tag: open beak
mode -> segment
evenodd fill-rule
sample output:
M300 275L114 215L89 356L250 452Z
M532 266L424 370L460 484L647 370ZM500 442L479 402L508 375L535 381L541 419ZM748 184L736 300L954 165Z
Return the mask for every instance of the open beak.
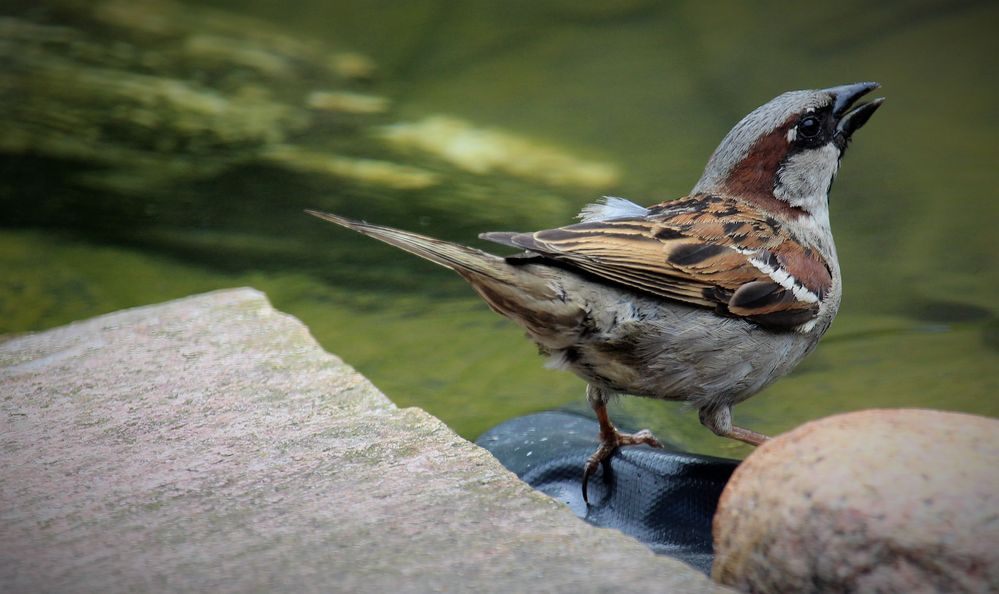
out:
M878 98L866 103L859 104L851 109L854 103L861 97L880 86L877 82L866 82L835 87L824 90L834 97L833 114L838 120L836 127L836 134L837 140L844 144L849 141L853 133L864 125L883 102L885 98Z

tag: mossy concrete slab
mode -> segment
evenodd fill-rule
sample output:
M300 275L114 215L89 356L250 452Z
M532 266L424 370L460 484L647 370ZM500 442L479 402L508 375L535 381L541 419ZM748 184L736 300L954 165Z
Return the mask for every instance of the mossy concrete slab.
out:
M362 376L318 346L302 323L273 309L259 291L238 288L122 312L0 342L0 590L6 592L112 592L173 591L260 592L598 591L727 592L681 562L657 556L625 535L588 526L561 505L520 482L485 451L457 436L437 419L418 409L398 409Z

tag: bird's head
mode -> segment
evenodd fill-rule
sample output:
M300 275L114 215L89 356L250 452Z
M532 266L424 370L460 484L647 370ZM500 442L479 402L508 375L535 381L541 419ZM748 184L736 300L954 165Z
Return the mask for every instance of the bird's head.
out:
M828 192L839 166L839 162L854 132L866 123L882 102L882 98L854 106L858 99L880 85L871 81L818 90L793 91L782 94L744 117L726 136L713 154L693 192L735 196L751 201L767 211L793 219L808 215L828 223Z

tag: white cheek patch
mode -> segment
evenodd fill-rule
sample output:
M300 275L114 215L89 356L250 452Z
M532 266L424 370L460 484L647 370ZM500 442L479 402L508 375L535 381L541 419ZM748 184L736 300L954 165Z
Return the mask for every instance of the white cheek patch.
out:
M778 172L778 181L773 194L791 205L813 213L826 208L828 190L838 170L840 151L834 144L830 143L818 148L804 150L789 157Z

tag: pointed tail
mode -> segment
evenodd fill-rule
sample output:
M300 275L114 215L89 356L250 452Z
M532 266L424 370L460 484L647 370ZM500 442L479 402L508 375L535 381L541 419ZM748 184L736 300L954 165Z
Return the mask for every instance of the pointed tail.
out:
M547 350L560 349L573 342L586 312L576 300L566 300L565 293L556 288L566 274L561 269L527 263L515 265L507 262L504 258L473 248L409 232L359 221L324 212L305 210L308 214L362 233L453 270L463 277L493 310L519 323L537 343Z
M502 281L509 280L511 267L501 257L473 248L402 230L372 224L324 212L306 209L306 213L324 220L343 226L391 245L462 274L474 273Z

